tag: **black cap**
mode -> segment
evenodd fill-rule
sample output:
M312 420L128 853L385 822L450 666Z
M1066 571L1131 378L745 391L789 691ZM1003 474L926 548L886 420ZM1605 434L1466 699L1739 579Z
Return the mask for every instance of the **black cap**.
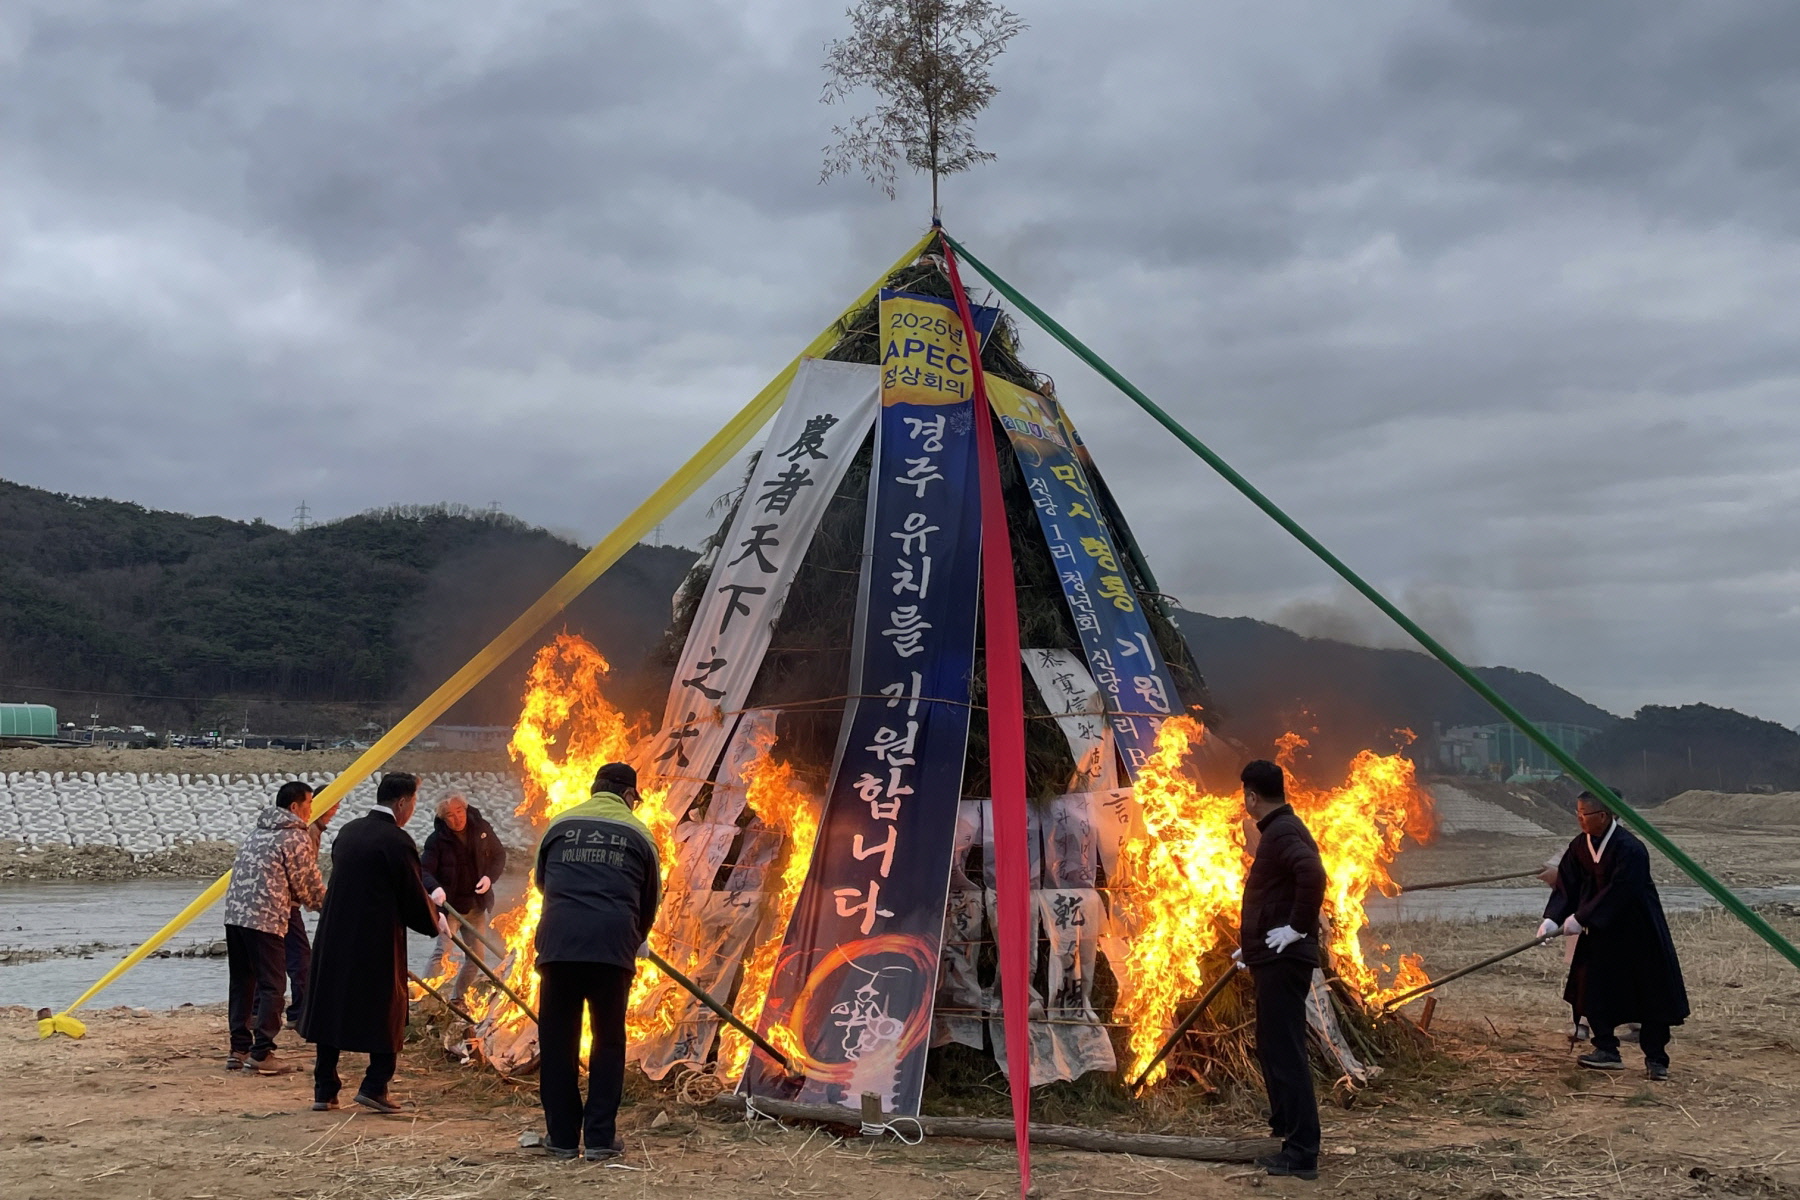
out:
M613 761L604 765L597 771L592 788L593 792L611 792L622 795L627 789L635 788L637 783L637 774L634 768L627 764Z

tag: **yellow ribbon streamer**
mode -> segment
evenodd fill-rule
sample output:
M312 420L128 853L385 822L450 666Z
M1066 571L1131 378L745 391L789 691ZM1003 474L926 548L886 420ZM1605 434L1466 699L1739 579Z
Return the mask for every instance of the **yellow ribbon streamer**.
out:
M318 793L314 803L314 821L335 809L345 795L419 735L466 693L521 647L740 451L779 408L787 388L804 358L821 356L839 339L839 325L874 299L887 276L916 260L936 234L928 231L899 258L690 459L567 572L544 595ZM115 965L60 1014L38 1020L41 1038L59 1031L79 1038L85 1030L71 1015L222 897L231 878L228 871L159 931Z

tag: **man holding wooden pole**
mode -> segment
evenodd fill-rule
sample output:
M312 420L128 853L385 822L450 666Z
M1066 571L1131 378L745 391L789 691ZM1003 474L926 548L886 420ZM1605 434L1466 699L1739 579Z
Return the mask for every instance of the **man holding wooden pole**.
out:
M1577 1059L1582 1068L1617 1071L1624 1068L1615 1027L1633 1020L1640 1023L1639 1040L1650 1081L1668 1079L1670 1027L1681 1024L1690 1012L1680 967L1651 873L1647 847L1622 826L1600 799L1585 790L1577 799L1577 816L1581 829L1561 858L1558 879L1538 931L1541 937L1559 930L1577 939L1563 998L1592 1026L1593 1051Z
M626 1010L637 957L650 932L660 901L661 877L657 847L646 826L632 814L638 800L635 769L624 763L609 763L599 768L588 800L557 815L541 836L532 879L543 896L542 916L536 932L536 962L541 981L539 1000L540 1093L546 1121L545 1151L553 1157L572 1160L583 1143L588 1162L616 1158L624 1151L614 1126L622 1094L626 1052ZM584 1105L579 1084L580 1044L584 1010L591 1028L588 1094Z
M1314 970L1320 965L1318 922L1326 888L1326 876L1314 838L1286 801L1283 768L1266 760L1255 760L1242 769L1245 805L1260 832L1242 898L1240 961L1250 969L1255 984L1256 1047L1270 1105L1271 1134L1283 1142L1278 1153L1254 1160L1271 1175L1316 1179L1321 1130L1308 1053L1305 1005Z

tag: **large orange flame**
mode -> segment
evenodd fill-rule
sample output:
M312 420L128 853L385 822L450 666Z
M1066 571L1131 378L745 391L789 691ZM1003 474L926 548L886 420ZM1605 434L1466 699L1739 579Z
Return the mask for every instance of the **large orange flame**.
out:
M782 849L763 877L764 911L759 926L761 941L747 956L734 1007L738 1015L754 1028L762 1013L783 939L809 868L819 826L819 812L814 798L794 785L792 768L769 757L765 742L745 774L747 804L763 828L785 834ZM735 1079L742 1073L752 1049L748 1039L729 1027L723 1030L719 1059L721 1076Z
M1114 1016L1129 1025L1133 1079L1172 1028L1178 1005L1196 996L1217 971L1229 969L1222 951L1236 944L1243 885L1250 861L1248 817L1241 794L1206 793L1182 768L1188 750L1206 736L1203 726L1184 716L1166 721L1135 786L1142 825L1127 832L1120 843L1118 879L1113 881L1114 920L1129 948L1123 962L1113 965L1121 986ZM1325 908L1329 922L1329 947L1337 973L1368 1002L1382 998L1381 967L1369 967L1358 935L1368 922L1363 902L1372 887L1391 894L1395 886L1386 871L1408 831L1421 838L1429 831L1429 799L1414 783L1413 765L1400 755L1382 756L1365 751L1352 762L1347 782L1334 789L1312 789L1290 779L1288 800L1317 840L1329 880ZM1305 743L1294 734L1283 739L1284 758ZM1416 958L1402 964L1403 980L1419 965ZM1160 1064L1151 1081L1167 1072Z
M590 643L576 635L561 634L539 651L530 670L522 710L508 749L519 770L526 796L517 811L539 832L556 816L588 798L596 770L609 761L630 761L641 733L604 694L610 665ZM814 798L794 785L792 768L771 758L772 733L756 743L756 756L743 774L747 805L763 827L784 841L763 882L764 904L734 1007L748 1023L760 1016L781 941L809 864L819 822ZM636 1046L668 1033L694 1012L692 1000L649 961L639 962L629 1002L627 1032L629 1043ZM495 918L494 929L506 943L508 984L535 1007L539 995L533 942L541 914L541 894L531 888L513 909ZM636 813L656 840L666 883L677 862L676 817L667 807L667 791L644 781ZM471 1014L483 1019L496 1003L496 1026L516 1034L527 1020L517 1007L478 988L470 997ZM651 932L651 945L671 962L696 974L715 948L677 945L662 931ZM729 1030L721 1049L721 1062L733 1077L741 1071L750 1049L747 1041Z

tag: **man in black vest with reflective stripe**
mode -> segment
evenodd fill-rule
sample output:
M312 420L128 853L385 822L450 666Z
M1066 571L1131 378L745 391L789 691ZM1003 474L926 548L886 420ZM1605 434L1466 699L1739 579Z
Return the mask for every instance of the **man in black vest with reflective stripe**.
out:
M1321 1133L1307 1046L1306 999L1315 969L1321 965L1318 924L1326 887L1326 876L1317 847L1309 831L1285 800L1285 778L1280 766L1263 759L1246 764L1241 773L1246 807L1260 834L1245 884L1241 917L1241 962L1252 972L1255 988L1257 1051L1270 1104L1272 1135L1283 1140L1279 1153L1255 1160L1270 1174L1316 1179Z
M622 1092L626 1050L625 1016L638 950L648 937L660 902L660 866L656 846L646 826L631 813L638 801L634 768L611 762L598 770L589 800L558 815L543 834L536 853L533 883L543 894L542 914L536 934L536 964L541 980L539 1012L540 1092L546 1119L545 1150L555 1158L574 1158L582 1142L589 1162L613 1158L623 1152L614 1127ZM580 1038L584 1009L590 1020L589 1092L584 1106L579 1086Z

